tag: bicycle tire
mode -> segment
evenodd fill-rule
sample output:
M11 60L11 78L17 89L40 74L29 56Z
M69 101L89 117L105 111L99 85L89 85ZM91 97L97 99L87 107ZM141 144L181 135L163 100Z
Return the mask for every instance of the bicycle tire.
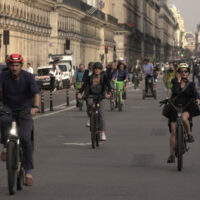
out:
M122 112L122 101L121 103L122 97L122 92L120 90L119 94L118 99L119 97L118 102L118 111L121 112Z
M94 113L93 112L90 118L90 124L91 138L91 144L93 149L95 149L96 139L96 119L94 118L96 118Z
M183 166L183 127L179 125L177 129L177 139L176 137L177 141L177 161L178 159L177 163L177 167L178 171L181 171Z
M79 111L82 111L83 109L83 100L80 100L79 103Z
M7 149L7 172L8 184L8 188L10 195L14 195L16 190L16 187L17 183L16 185L17 175L17 160L16 143L12 141L11 140L8 144Z
M111 96L110 101L110 108L112 112L114 109L114 101L113 96Z
M22 190L23 189L22 185L24 184L24 176L25 178L24 174L23 161L23 151L21 147L20 149L20 160L21 164L20 169L17 175L17 190Z

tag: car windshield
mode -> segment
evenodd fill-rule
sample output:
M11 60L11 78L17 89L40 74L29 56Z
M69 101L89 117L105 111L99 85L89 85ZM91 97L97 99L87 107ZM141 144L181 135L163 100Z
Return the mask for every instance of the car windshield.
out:
M43 69L38 69L38 76L50 75L49 74L50 68L47 68Z
M59 65L59 69L64 72L68 70L67 69L66 65Z

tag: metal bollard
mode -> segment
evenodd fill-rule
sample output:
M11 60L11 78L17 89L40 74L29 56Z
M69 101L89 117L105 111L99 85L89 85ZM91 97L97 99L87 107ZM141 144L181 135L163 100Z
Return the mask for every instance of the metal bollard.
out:
M66 106L69 106L70 105L69 100L69 89L67 87L66 92Z
M53 93L51 89L50 92L50 111L53 111Z
M44 93L42 89L41 90L41 113L42 113L46 112L44 110Z
M69 106L70 105L69 98L69 94L70 84L70 80L67 80L66 89L66 106Z

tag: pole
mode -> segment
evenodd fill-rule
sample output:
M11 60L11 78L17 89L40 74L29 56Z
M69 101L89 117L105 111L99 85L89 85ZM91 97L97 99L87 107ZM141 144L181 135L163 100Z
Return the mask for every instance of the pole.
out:
M51 89L50 92L50 111L53 111L53 93Z
M69 106L70 105L69 100L69 89L67 87L66 92L66 106Z
M5 63L7 63L7 45L5 45Z
M41 90L41 113L42 113L46 112L44 110L44 93L42 89Z

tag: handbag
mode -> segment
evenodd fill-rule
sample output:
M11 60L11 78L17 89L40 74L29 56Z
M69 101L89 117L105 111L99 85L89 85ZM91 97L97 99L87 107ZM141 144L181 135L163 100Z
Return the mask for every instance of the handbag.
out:
M169 115L171 111L172 107L172 106L169 100L164 106L162 111L162 115L167 118L169 118Z
M162 115L167 118L169 118L170 113L173 107L171 103L172 100L170 98L164 106L162 111ZM189 82L188 82L185 87L182 91L181 94L177 95L173 100L174 101L185 91L189 84Z

